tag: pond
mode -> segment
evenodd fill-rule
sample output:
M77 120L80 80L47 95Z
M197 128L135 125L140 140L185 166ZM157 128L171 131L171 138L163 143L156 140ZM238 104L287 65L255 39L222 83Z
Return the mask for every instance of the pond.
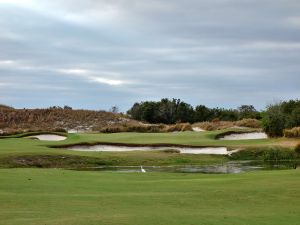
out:
M144 167L138 166L102 166L98 167L82 168L76 170L100 171L103 172L140 173L143 169L147 172L160 172L183 173L195 173L218 174L235 174L249 172L253 171L268 170L278 170L295 169L299 166L299 162L284 162L278 163L272 162L266 163L259 161L232 161L221 164L200 166L198 165L173 166L142 166Z

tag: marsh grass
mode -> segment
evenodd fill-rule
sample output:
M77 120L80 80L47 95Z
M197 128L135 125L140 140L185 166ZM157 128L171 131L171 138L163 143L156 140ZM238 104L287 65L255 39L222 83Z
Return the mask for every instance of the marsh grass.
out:
M236 160L254 160L273 161L277 162L280 161L296 161L300 160L300 154L297 153L294 149L282 147L276 146L278 147L250 148L244 149L240 151L234 153L229 156L229 159Z

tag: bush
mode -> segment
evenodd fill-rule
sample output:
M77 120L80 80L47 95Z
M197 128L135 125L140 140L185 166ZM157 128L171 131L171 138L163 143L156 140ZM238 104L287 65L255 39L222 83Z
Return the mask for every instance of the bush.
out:
M285 129L284 132L284 136L288 138L299 138L300 136L300 127L295 127L291 129Z

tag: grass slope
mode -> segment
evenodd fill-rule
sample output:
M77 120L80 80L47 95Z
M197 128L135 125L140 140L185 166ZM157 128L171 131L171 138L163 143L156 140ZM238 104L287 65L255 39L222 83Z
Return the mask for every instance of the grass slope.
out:
M52 142L33 140L26 138L8 138L0 139L0 167L7 167L33 166L42 167L74 167L76 164L84 166L111 165L164 165L187 164L198 164L198 165L219 163L227 160L225 156L209 155L197 155L179 154L159 152L111 152L82 152L66 150L62 149L48 148L47 145L52 145L73 144L85 142L101 142L124 143L151 144L155 143L182 144L200 146L225 146L233 149L238 148L262 148L272 146L291 146L295 144L297 140L281 139L253 140L233 141L226 141L216 140L215 137L225 131L214 131L210 132L191 132L169 133L126 133L104 134L69 134L68 140L57 142Z
M134 224L145 225L194 225L284 225L299 224L300 218L300 194L299 190L300 182L300 170L263 172L233 175L174 174L160 173L132 174L71 171L52 169L0 169L0 217L1 225L121 225L130 225Z

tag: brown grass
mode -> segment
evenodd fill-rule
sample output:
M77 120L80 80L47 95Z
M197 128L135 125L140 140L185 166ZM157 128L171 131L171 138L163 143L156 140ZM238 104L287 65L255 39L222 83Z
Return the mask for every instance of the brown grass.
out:
M187 123L178 123L173 125L169 125L163 130L166 132L177 132L192 131L192 127L191 124Z
M100 127L112 126L122 124L137 124L137 121L131 120L120 114L102 111L84 110L77 110L57 108L39 109L13 109L3 107L5 108L0 108L0 130L6 133L19 132L31 130L33 131L40 130L68 129L85 130L96 130Z
M258 128L261 128L261 123L259 120L253 119L244 119L242 120L233 122L231 121L220 121L206 122L202 122L193 124L193 127L198 127L205 130L209 131L226 129L236 127Z
M157 124L145 124L140 123L136 124L123 124L119 125L107 126L99 130L100 132L104 133L108 133L129 132L133 132L148 133L152 133L173 132L177 132L192 131L192 127L191 124L187 123L178 123L173 125Z
M235 126L245 127L254 128L261 128L261 121L254 119L245 119L238 121L234 122Z
M288 138L299 138L300 136L300 127L295 127L291 129L285 129L284 132L284 136Z
M150 133L154 133L163 132L164 128L165 130L166 125L162 124L155 125L138 123L127 123L123 124L115 125L111 126L107 126L103 128L102 127L99 131L103 133L112 133L127 132L131 132Z

